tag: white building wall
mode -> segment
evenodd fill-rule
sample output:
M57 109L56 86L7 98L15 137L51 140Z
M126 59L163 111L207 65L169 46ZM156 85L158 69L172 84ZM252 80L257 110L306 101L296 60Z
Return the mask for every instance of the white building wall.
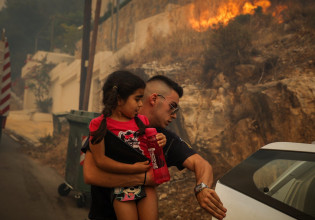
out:
M58 79L53 82L52 81L51 92L51 96L53 99L52 112L55 113L62 112L61 99L61 94L62 88L58 81L59 78L56 78Z
M33 93L30 89L26 88L24 91L24 96L23 109L32 110L38 109L37 108L35 102L35 97Z
M52 112L54 113L63 112L61 103L62 99L62 87L60 81L60 77L64 74L67 69L68 65L70 65L69 63L65 62L59 64L50 72L51 82L52 82L51 87L51 96L53 99Z
M93 77L91 85L89 102L88 111L97 112L101 112L102 110L102 95L101 97L102 92L102 88L101 81L99 80L98 73L96 77Z
M79 80L80 78L75 75L73 77L72 76L68 82L67 80L67 83L61 85L61 94L59 98L60 99L59 112L68 111L73 110L71 109L78 110L79 108L79 91L80 85Z

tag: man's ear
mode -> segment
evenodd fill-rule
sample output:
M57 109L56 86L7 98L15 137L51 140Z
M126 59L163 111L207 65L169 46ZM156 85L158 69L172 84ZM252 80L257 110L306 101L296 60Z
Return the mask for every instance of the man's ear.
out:
M149 97L149 101L151 105L155 105L157 98L158 94L156 93L152 93Z

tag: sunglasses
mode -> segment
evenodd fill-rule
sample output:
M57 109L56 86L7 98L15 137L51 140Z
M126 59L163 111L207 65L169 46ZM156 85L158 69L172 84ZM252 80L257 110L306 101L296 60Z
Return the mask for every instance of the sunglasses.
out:
M175 104L170 103L169 104L171 112L171 116L172 115L176 114L179 110L179 105L178 107L176 103L175 103L176 106L173 105ZM166 99L163 95L159 94L156 95L160 97L162 97L165 101Z

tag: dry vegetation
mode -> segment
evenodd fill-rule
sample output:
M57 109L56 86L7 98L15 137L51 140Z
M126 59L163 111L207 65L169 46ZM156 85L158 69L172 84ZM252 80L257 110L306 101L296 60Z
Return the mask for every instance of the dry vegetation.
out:
M20 150L28 155L44 164L49 166L56 170L61 176L65 177L65 171L67 152L68 140L69 134L69 130L68 126L65 126L60 134L53 136L47 136L40 139L41 145L36 147L27 144L23 144Z
M183 80L189 76L194 75L194 81L205 81L211 87L215 78L219 73L223 73L230 83L235 86L240 83L249 82L255 84L270 81L287 77L290 72L290 66L296 64L300 65L304 63L314 65L312 59L315 54L314 50L315 20L315 7L311 0L301 2L293 1L277 1L280 3L284 3L289 7L281 13L281 23L279 23L279 17L274 17L270 14L266 14L262 12L261 8L256 9L255 15L239 15L225 26L219 24L214 28L204 32L196 32L189 28L174 30L171 35L163 37L159 36L151 36L147 46L140 54L127 62L123 59L119 66L134 69L141 69L143 64L157 61L162 65L173 65L178 64L182 67L179 74ZM254 69L254 74L250 76L236 74L238 65L252 65Z

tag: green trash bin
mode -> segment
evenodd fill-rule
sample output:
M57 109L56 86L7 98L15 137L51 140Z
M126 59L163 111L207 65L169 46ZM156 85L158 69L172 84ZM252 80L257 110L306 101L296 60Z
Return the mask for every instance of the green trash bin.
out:
M69 114L66 115L66 119L68 120L70 126L68 144L66 162L65 178L65 182L59 186L58 191L61 196L67 196L72 189L76 192L75 197L77 200L77 206L81 207L85 206L87 200L90 196L90 185L84 184L83 171L83 167L81 161L81 149L83 141L86 139L89 133L89 126L90 122L93 118L98 117L101 113L90 112L79 110L71 110Z
M62 132L62 128L68 123L66 117L69 113L70 112L57 112L59 113L54 113L52 114L53 122L53 134L54 136L61 133Z

